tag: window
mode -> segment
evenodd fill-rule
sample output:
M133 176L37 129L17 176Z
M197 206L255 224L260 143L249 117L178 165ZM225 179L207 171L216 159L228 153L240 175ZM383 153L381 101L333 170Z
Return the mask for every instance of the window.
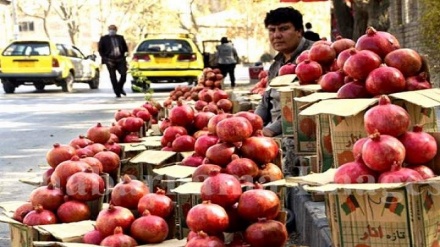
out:
M48 43L44 42L32 42L30 43L18 42L12 44L8 47L7 47L3 53L4 56L20 56L39 55L50 55L50 48Z
M22 32L29 32L34 31L34 22L32 21L27 21L23 22L19 22L19 31Z
M188 53L192 52L192 50L190 45L187 41L181 40L177 40L168 39L164 40L148 40L144 42L139 46L138 51L157 52L181 52Z

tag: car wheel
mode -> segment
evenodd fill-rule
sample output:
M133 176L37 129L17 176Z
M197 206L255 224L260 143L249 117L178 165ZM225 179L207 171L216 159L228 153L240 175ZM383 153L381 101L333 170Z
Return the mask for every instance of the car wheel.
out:
M35 83L34 86L36 89L36 90L40 91L44 90L45 86L45 84L41 83Z
M95 75L93 79L89 82L90 89L98 89L99 87L100 79L100 75L98 70L97 70Z
M5 93L10 94L14 93L15 91L16 86L11 82L6 80L4 80L2 81L3 85L3 88Z
M70 72L68 76L63 80L61 84L62 90L64 92L72 92L73 90L73 84L74 78L72 73Z

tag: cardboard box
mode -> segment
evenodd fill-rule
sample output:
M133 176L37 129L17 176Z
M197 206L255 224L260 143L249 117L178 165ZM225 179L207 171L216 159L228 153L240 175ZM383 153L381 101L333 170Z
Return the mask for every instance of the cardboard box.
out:
M141 152L146 150L146 146L140 143L119 143L120 146L121 144L122 149L123 149L121 157L121 160L128 160L132 158Z
M352 149L354 143L359 139L367 136L363 122L363 115L369 108L377 104L378 98L371 98L369 99L330 99L320 101L301 111L299 115L310 116L322 115L322 117L328 116L328 122L330 127L331 147L333 154L333 167L337 167L343 164L354 160ZM431 89L390 94L389 96L393 104L401 105L408 111L411 121L410 129L416 124L423 124L425 132L437 132L437 120L435 107L440 105L440 89ZM324 145L320 145L321 149L318 153L318 157L322 157L323 149L327 140L317 140ZM324 138L327 136L325 128L322 128L320 138ZM327 120L319 123L323 125Z
M141 144L145 146L146 150L161 150L162 146L161 142L162 136L156 136L152 135L154 136L148 136L140 138L141 142L138 144Z
M33 243L35 247L48 247L46 246L55 247L95 247L99 245L95 245L80 243L70 243L50 242L45 241L43 242L39 241ZM156 244L150 244L138 245L138 247L184 247L186 244L186 239L179 240L177 239L173 239L169 240L165 240L164 242Z
M165 190L167 196L169 196L173 201L177 202L177 199L175 193L171 191L186 182L191 182L191 177L197 167L193 167L185 166L181 165L180 162L176 162L175 164L160 168L153 169L153 189L158 187Z

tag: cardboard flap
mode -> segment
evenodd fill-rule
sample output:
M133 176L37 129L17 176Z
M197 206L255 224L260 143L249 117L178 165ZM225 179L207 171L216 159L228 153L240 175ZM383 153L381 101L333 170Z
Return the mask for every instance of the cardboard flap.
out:
M292 86L293 88L303 90L301 91L315 92L321 90L321 86L318 84L313 84L301 85L297 82L295 82Z
M386 189L393 189L400 188L405 186L405 184L401 183L372 183L370 184L328 184L320 186L309 186L307 187L307 191L325 192L337 192L351 190L355 190L372 191ZM302 188L306 189L306 186Z
M286 178L286 183L289 184L298 184L319 185L324 185L333 182L334 174L335 174L337 169L329 169L323 173L312 173L305 176L294 177L290 177Z
M186 158L191 156L196 152L192 151L188 151L190 152L180 152L181 156L184 158Z
M413 91L405 92L390 94L391 97L396 98L402 99L404 100L420 106L424 108L429 108L433 107L438 106L440 105L440 89L438 88L431 88L433 89L428 89Z
M162 138L162 136L146 136L148 137L143 137L139 139L143 142L140 143L143 144L155 143L158 142L159 144Z
M323 92L317 92L301 97L294 97L295 101L301 102L308 103L316 102L321 100L332 99L337 98L337 93Z
M20 178L19 181L23 183L36 186L40 186L41 185L43 180L42 177L43 176L34 176L36 177L24 178Z
M132 158L129 163L144 163L156 165L161 163L162 162L175 155L176 155L176 153L171 151L166 151L150 150L146 150Z
M146 146L141 143L119 143L119 145L123 146L125 152L141 151L146 150Z
M1 207L4 211L3 213L7 215L10 214L12 215L16 210L17 208L27 202L25 201L8 201L6 202L1 202L0 205L0 209Z
M0 213L0 222L11 224L18 225L23 225L22 223L11 218L12 217L12 213L10 216L6 214L6 212L3 213L6 215L1 215Z
M173 189L170 191L179 194L200 194L201 187L203 183L201 182L189 182L184 184L183 184L174 189Z
M276 87L287 86L291 84L296 78L297 77L296 74L285 74L287 75L278 76L274 78L270 81L270 87Z
M196 169L196 167L192 167L180 165L171 165L173 166L168 166L163 168L153 169L153 172L159 175L164 175L176 178L186 178L192 175Z
M279 180L274 181L267 183L263 183L262 185L263 187L274 186L286 186L286 179L281 179Z
M377 98L366 99L362 98L363 99L331 99L320 101L312 105L304 110L300 112L300 115L311 116L319 114L329 114L341 116L352 116L356 115L362 111L375 104L379 101Z
M83 235L90 231L94 230L95 221L87 220L88 221L83 221L71 223L59 224L46 225L34 226L38 231L45 231L49 233L57 239L61 240L63 242L69 242L81 239Z
M49 241L34 241L32 246L39 247L51 247L55 246L66 247L97 247L98 245L89 244L81 243L65 243ZM184 239L180 240L175 239L167 240L157 244L152 244L138 245L138 247L183 247L185 246L187 241L185 237Z

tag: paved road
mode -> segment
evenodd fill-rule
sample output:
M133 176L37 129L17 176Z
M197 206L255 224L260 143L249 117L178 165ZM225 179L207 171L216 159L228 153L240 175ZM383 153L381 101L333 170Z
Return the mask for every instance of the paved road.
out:
M98 122L107 125L111 125L114 112L118 109L132 109L144 103L143 93L133 93L127 89L127 97L115 98L106 71L102 72L100 90L90 90L86 84L74 84L74 93L63 93L60 88L53 86L48 86L44 92L36 92L33 86L22 86L17 89L15 94L5 94L0 90L0 176L0 202L21 200L27 200L30 193L35 187L18 181L23 178L33 178L42 174L40 167L46 164L45 155L55 142L66 144L80 134L85 134L87 130ZM154 98L160 100L165 99L176 84L157 84L151 86L155 90ZM0 222L0 246L10 246L8 225ZM237 68L238 85L249 82L247 68ZM225 79L226 86L230 83L229 78ZM126 88L129 89L131 83L127 82Z

